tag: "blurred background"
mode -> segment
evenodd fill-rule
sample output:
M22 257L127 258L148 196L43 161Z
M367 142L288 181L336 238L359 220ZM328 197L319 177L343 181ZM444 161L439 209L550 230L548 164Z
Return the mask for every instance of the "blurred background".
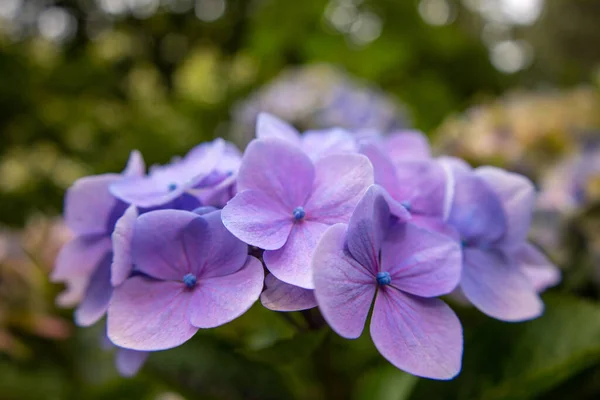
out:
M591 0L0 0L0 399L136 399L169 400L194 399L600 399L600 131L600 2ZM564 271L563 283L546 295L547 313L540 320L514 325L492 321L467 308L458 310L466 331L464 370L459 378L449 383L420 380L394 369L377 354L366 334L356 341L343 341L330 332L297 324L311 318L287 320L258 306L230 325L200 334L181 348L152 355L137 378L120 378L113 367L113 353L101 344L102 328L76 329L70 311L55 308L54 297L62 289L46 280L58 248L70 237L60 220L64 191L80 176L122 170L131 149L140 149L148 164L167 162L174 155L183 155L195 144L222 135L242 147L254 136L254 119L259 111L270 111L303 129L341 126L354 131L420 129L429 135L437 152L461 156L474 164L493 164L526 174L535 181L540 193L532 237Z

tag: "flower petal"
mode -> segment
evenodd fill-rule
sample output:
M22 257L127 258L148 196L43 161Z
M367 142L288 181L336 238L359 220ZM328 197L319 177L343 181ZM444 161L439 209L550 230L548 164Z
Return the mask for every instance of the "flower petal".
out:
M561 274L560 269L550 262L544 254L532 244L526 243L519 248L514 255L515 258L522 268L525 275L529 278L537 292L540 293L551 287L557 285L561 280Z
M269 138L276 138L284 140L296 146L300 146L300 136L297 130L293 126L271 114L262 111L257 117L256 132L256 137L260 139Z
M293 210L288 210L280 203L274 200L269 194L254 190L247 190L236 195L222 210L222 221L226 228L239 239L249 244L268 250L280 249L286 242L293 226Z
M391 285L403 291L422 297L434 297L450 293L459 284L462 264L461 249L459 243L450 237L439 233L422 228L409 222L396 224L391 228L381 248L381 270L389 273L392 280Z
M268 274L265 279L265 284L266 288L260 296L263 306L274 311L297 311L309 309L316 307L317 305L313 290L306 289L296 286L288 284L275 278L272 274Z
M497 196L483 180L470 171L456 168L452 170L454 182L454 197L448 219L448 223L454 227L460 232L463 239L470 244L490 244L501 238L506 230L506 217L501 203Z
M255 139L248 146L243 157L238 176L238 191L251 190L256 190L272 198L274 202L278 202L285 208L289 210L290 215L296 207L304 205L311 193L315 176L315 169L310 159L300 148L279 139Z
M535 289L529 279L522 271L516 263L498 251L486 251L474 248L465 248L462 276L460 286L465 295L473 305L486 314L497 319L507 321L522 321L538 317L542 314L544 306Z
M327 224L332 224L341 222L347 223L354 209L370 185L374 182L372 166L367 157L357 154L335 154L320 159L315 162L316 176L312 194L305 207L307 219Z
M191 324L199 328L212 328L230 322L246 312L256 301L259 297L263 287L264 271L261 262L252 256L248 256L245 265L235 273L199 280L197 286L193 291L193 297L189 304L188 314Z
M356 141L351 133L341 128L333 128L324 130L310 130L305 132L302 136L302 147L312 160L316 160L323 157L334 154L347 153L357 153L357 147Z
M392 133L384 138L384 143L385 149L393 163L404 162L411 160L423 160L431 158L429 143L427 137L422 133L418 131L405 130Z
M195 246L199 238L206 240L209 236L207 223L199 216L191 212L176 210L159 210L149 212L138 217L135 223L133 239L131 243L131 253L136 269L148 275L161 280L181 280L185 274L190 273L192 266L191 261L197 261L193 258L197 253Z
M91 235L93 236L79 236L66 243L61 249L57 257L54 269L51 275L51 282L65 282L68 288L61 294L57 300L58 304L65 307L72 306L80 302L83 297L90 278L106 254L110 253L111 249L111 241L106 236Z
M369 269L361 265L353 258L345 247L347 228L346 224L336 224L326 231L318 245L312 260L315 291L315 296L320 309L326 321L340 336L347 338L356 338L361 335L372 302L376 291L376 285L374 277Z
M442 217L444 213L444 206L447 194L447 176L441 164L434 160L414 160L396 164L397 186L395 199L402 202L407 202L411 213L431 216Z
M137 150L133 150L130 154L129 160L123 173L124 176L144 176L146 168L144 160L142 154Z
M85 293L85 296L75 312L75 321L77 325L85 327L93 325L103 317L107 310L113 292L113 288L111 284L111 267L112 253L106 253L104 257L89 280Z
M350 253L355 260L364 268L366 273L370 274L374 278L379 269L379 255L383 241L391 224L392 219L389 206L384 195L384 191L379 185L372 185L368 190L355 209L348 226L347 246Z
M140 351L151 351L168 349L181 345L192 337L198 329L191 325L187 316L188 305L192 297L192 292L186 290L184 284L176 282L167 282L155 281L145 277L137 276L127 280L120 286L115 289L108 311L107 324L107 331L109 339L117 346Z
M113 286L118 286L130 276L133 268L133 263L131 255L131 245L134 232L135 222L138 216L138 211L136 207L132 205L126 211L122 217L116 222L114 231L111 236L113 252L113 258L111 268L111 282Z
M506 231L501 242L503 246L512 248L521 246L526 239L531 225L533 211L535 204L535 189L532 182L524 176L502 170L498 168L486 166L475 169L475 174L482 178L497 195L502 204L506 218Z
M213 212L205 214L201 217L207 224L208 232L202 226L197 234L186 235L183 237L190 240L185 240L186 249L192 268L191 272L195 274L198 278L206 278L229 275L238 271L243 267L246 262L248 251L248 245L231 234L224 226L221 217L221 211L219 210ZM206 237L201 234L207 232ZM189 225L187 229L191 229Z
M391 196L393 198L399 201L405 201L400 190L400 186L396 172L396 168L390 158L378 144L373 142L369 142L362 144L360 149L361 153L368 157L373 166L374 172L374 182L377 184L382 186Z
M109 191L109 186L114 183L120 180L121 176L117 174L105 174L103 175L91 176L78 179L67 191L65 198L64 216L66 225L77 235L104 234L112 231L112 226L109 227L112 215L119 202Z
M313 289L313 283L311 265L311 260L317 245L323 234L328 227L327 225L311 221L302 221L295 224L286 243L281 249L270 251L265 251L263 258L267 267L272 274L279 279L287 283L307 289Z
M120 375L124 377L131 377L135 376L144 364L148 357L150 353L149 352L132 350L123 348L118 348L115 361L116 367Z
M387 287L379 290L375 302L370 328L371 336L376 347L383 356L395 366L414 375L428 378L445 380L453 378L460 372L463 349L463 337L461 324L457 316L445 303L438 299L427 299L403 293L391 287Z

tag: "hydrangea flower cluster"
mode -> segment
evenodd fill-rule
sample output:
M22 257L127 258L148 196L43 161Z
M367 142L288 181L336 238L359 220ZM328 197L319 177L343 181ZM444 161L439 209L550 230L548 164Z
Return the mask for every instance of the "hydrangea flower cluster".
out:
M432 157L427 140L420 132L404 131L388 135L354 134L339 128L301 133L288 124L268 114L259 115L255 137L243 154L221 139L201 145L168 165L151 167L147 174L140 153L133 152L125 172L82 178L67 191L64 219L76 236L60 252L52 278L68 285L60 303L78 306L74 317L80 326L93 325L106 315L106 335L119 350L116 364L124 375L134 375L150 352L174 348L189 340L198 330L221 326L241 316L259 299L267 309L284 312L318 308L331 328L344 338L359 338L371 312L370 333L377 350L395 366L414 375L435 379L451 379L460 372L463 347L463 329L455 312L439 297L445 295L474 306L491 317L506 321L522 321L538 317L544 310L538 293L560 281L558 270L527 239L534 199L534 185L522 176L491 167L472 168L458 158Z

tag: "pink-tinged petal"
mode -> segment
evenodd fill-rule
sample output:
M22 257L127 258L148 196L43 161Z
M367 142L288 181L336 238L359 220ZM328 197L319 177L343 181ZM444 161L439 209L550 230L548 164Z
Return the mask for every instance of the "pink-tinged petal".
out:
M201 236L192 234L189 241L184 242L189 259L192 266L191 272L195 274L199 279L229 275L238 271L243 267L246 262L248 251L248 245L231 234L224 226L221 217L221 211L218 210L204 215L201 217L208 225L208 236ZM186 234L184 238L189 237Z
M130 154L129 160L123 173L124 176L144 176L146 168L144 160L142 154L137 150L133 150Z
M373 168L367 157L357 154L335 154L320 159L315 162L316 177L313 192L305 207L307 219L327 224L344 223L348 222L356 206L365 193L368 187L374 183Z
M284 140L299 147L301 143L299 133L295 128L286 122L266 112L262 112L257 116L256 133L256 137L260 139L271 138L276 138Z
M461 247L457 241L445 235L422 228L409 222L396 224L391 228L383 243L381 250L381 270L389 273L391 277L391 285L403 291L422 297L434 297L450 293L459 284L462 264Z
M327 225L311 221L303 221L295 223L287 242L281 249L270 251L265 251L263 258L267 267L272 274L279 279L287 283L307 289L313 289L313 285L311 265L311 260L316 247L323 234L328 227Z
M126 211L122 217L116 222L114 231L111 236L112 240L113 258L111 268L111 282L113 286L118 286L130 276L133 268L133 263L131 255L131 246L134 232L135 222L138 216L138 211L136 207L132 205Z
M313 290L305 289L297 286L291 285L279 280L271 274L268 274L265 279L265 284L266 288L260 296L262 305L270 310L287 312L304 310L316 307L317 305Z
M356 153L358 149L356 141L351 133L341 128L334 128L325 130L312 130L304 132L302 136L302 149L308 154L311 159L316 160L323 157L334 154L347 153Z
M558 284L561 280L561 274L560 269L550 262L544 254L531 243L524 244L515 252L514 257L522 268L524 273L530 280L538 293L545 291L545 290Z
M198 252L196 246L198 242L209 238L208 225L201 217L191 212L176 210L158 210L149 212L138 217L135 223L133 239L131 243L131 255L137 270L160 280L180 280L191 271L193 261Z
M397 183L398 187L395 191L394 198L402 202L407 202L411 213L432 216L442 217L444 213L444 205L446 200L448 179L445 171L441 164L434 160L415 160L396 164Z
M285 208L281 203L274 200L268 193L252 190L247 190L238 194L222 209L222 221L226 228L239 239L249 244L268 250L280 249L286 242L294 224L293 211Z
M535 189L532 182L527 178L521 175L505 171L499 168L486 166L475 169L475 174L482 178L488 185L498 196L502 204L506 218L506 231L501 241L502 245L508 248L514 248L520 246L527 239L527 235L531 224L533 211L535 204Z
M113 211L114 207L118 204L118 200L109 192L109 186L121 178L119 174L105 174L103 175L91 176L78 179L67 191L65 198L65 206L64 216L66 225L77 235L104 234L111 231L112 227L108 227Z
M239 171L237 185L238 191L253 190L261 192L265 195L271 197L273 202L277 202L291 214L296 207L304 205L311 193L315 176L315 169L310 159L300 148L279 139L255 139L248 146L243 157L241 166Z
M120 348L117 350L115 362L117 370L121 376L126 377L132 377L136 375L144 364L148 357L150 353L149 352L132 350L128 349Z
M459 231L463 239L470 244L481 245L489 245L502 238L506 230L506 215L498 197L483 180L470 171L462 171L456 168L453 172L454 182L454 195L451 210L447 222Z
M204 279L200 279L193 291L193 297L189 304L188 315L191 324L199 328L212 328L229 322L244 314L256 301L259 297L263 287L264 272L261 261L249 255L243 268L232 274Z
M376 347L382 355L396 367L417 376L435 379L445 380L453 378L460 372L463 349L463 338L462 327L458 318L451 308L439 299L427 299L403 293L391 287L386 287L379 290L376 298L372 316L370 330L372 339Z
M353 258L345 247L347 228L346 224L336 224L326 231L318 245L312 260L315 291L315 296L320 309L326 321L340 336L347 338L358 338L362 333L368 313L376 291L376 283L374 275L365 267L361 265Z
M379 269L379 256L382 244L392 222L389 206L384 195L384 191L379 185L372 185L368 190L357 206L350 220L348 227L347 246L349 252L356 261L374 278Z
M192 337L198 329L190 324L187 312L192 295L192 291L187 290L183 283L155 281L144 277L137 276L127 280L120 286L115 289L108 309L107 326L107 333L110 340L117 346L140 351L152 351L168 349L181 345Z
M68 288L61 294L57 300L58 304L65 307L69 307L79 303L83 297L90 278L102 260L111 250L111 243L110 239L104 236L81 236L73 239L65 244L60 251L57 257L54 269L51 275L52 282L65 282Z
M75 321L77 325L85 327L93 325L105 315L113 292L113 288L111 284L111 265L112 253L107 253L102 260L89 280L88 284L85 291L85 295L82 301L75 311Z
M543 303L529 279L516 262L498 251L486 251L475 248L465 248L462 274L460 286L463 292L472 304L484 313L496 319L507 321L522 321L535 318L542 314L544 307Z
M430 146L427 137L422 133L418 131L412 131L408 130L395 132L385 137L383 146L393 163L402 162L413 160L425 160L431 158Z

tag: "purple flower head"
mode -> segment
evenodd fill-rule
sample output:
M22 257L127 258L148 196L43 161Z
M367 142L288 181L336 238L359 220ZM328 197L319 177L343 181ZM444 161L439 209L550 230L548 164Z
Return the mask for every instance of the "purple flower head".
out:
M291 144L299 147L313 160L332 154L347 153L356 153L358 149L355 139L352 134L345 130L340 128L335 128L323 130L313 130L307 131L302 135L292 126L272 115L265 113L260 113L257 119L256 137L260 139L273 138L284 140Z
M226 142L224 150L221 158L214 170L189 192L195 197L204 205L222 208L235 194L235 186L242 156L239 150L231 143ZM209 151L211 143L197 146L197 150Z
M533 184L523 176L492 167L481 167L473 170L464 162L454 159L444 159L442 162L452 171L453 200L447 222L459 232L463 249L463 267L460 288L465 297L480 310L491 317L507 321L520 321L538 317L543 311L544 306L536 290L555 284L559 276L558 270L547 261L543 255L527 244L527 235L531 221L535 197Z
M451 197L448 191L448 173L440 162L431 158L427 140L421 133L413 131L403 131L379 138L363 141L360 152L369 158L373 165L375 174L375 182L385 188L392 198L410 210L411 214L442 219L449 211L449 201Z
M109 190L109 186L116 182L143 174L144 164L139 152L133 151L123 175L115 174L106 174L81 178L75 182L67 192L65 200L65 223L76 236L62 248L58 256L51 278L55 282L65 282L68 288L58 299L59 304L66 306L79 305L75 313L75 319L78 325L89 326L99 320L105 313L112 293L112 287L110 283L110 269L112 257L111 235L117 221L126 209L127 205L113 196Z
M460 371L462 352L462 327L456 315L445 303L435 297L449 293L456 287L460 278L461 258L460 245L447 236L398 219L394 217L381 187L374 185L367 192L356 208L348 225L336 224L328 229L317 246L313 260L315 295L324 318L337 333L346 338L358 338L362 333L371 305L375 301L371 321L370 334L378 351L395 366L412 374L437 379L450 379Z
M199 145L190 151L184 158L175 160L170 164L162 166L152 166L148 175L133 177L113 183L109 188L112 194L125 202L143 208L153 208L167 205L182 198L193 197L189 191L209 181L213 183L213 174L224 157L226 143L221 139L217 139L212 142ZM191 208L189 207L170 207L174 208Z
M248 244L264 249L264 261L270 272L281 281L308 289L313 288L310 260L316 244L328 226L340 222L347 222L356 205L366 190L374 182L371 164L366 157L356 154L336 154L321 158L314 162L299 148L283 140L271 138L267 139L257 139L250 143L244 155L238 178L238 194L223 208L223 223L234 235Z
M247 255L247 245L235 238L222 224L220 210L200 216L192 212L177 210L159 210L149 212L137 218L131 243L131 256L137 272L115 289L108 311L107 327L109 339L118 346L139 351L151 351L171 348L179 345L191 338L198 329L215 327L231 321L245 312L258 298L262 289L264 275L261 263L255 258Z

